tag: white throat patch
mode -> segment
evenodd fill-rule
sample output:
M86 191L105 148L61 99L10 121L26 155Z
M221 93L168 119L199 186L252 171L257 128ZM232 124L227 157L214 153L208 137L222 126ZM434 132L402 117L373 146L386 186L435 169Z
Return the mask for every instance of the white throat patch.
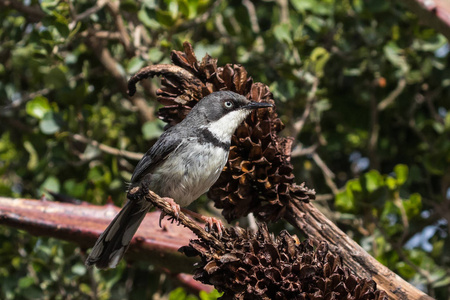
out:
M222 142L229 142L233 134L237 128L242 122L251 112L251 110L245 109L239 109L228 113L218 120L210 123L207 127L210 132L217 138Z

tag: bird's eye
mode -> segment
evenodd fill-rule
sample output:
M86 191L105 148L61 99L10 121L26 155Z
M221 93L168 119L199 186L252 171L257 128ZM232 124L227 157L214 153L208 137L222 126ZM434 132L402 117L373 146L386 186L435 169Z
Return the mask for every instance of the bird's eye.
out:
M230 108L234 107L233 106L233 103L230 101L225 101L224 103L224 107L229 109Z

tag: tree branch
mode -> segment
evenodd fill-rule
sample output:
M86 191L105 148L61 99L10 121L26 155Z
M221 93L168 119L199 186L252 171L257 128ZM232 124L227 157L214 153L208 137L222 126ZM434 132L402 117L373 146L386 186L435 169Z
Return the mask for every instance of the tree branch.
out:
M85 249L91 247L119 210L116 206L111 205L99 206L83 203L82 205L25 199L16 199L0 197L0 224L24 230L36 236L49 236L76 243ZM137 261L142 260L150 261L157 266L170 269L174 273L182 272L187 273L192 272L192 265L195 260L189 260L177 251L182 246L187 245L190 239L197 238L189 230L168 222L163 222L163 228L158 228L159 212L148 213L131 243L129 251L127 251L126 258Z
M443 0L435 0L431 1L423 0L402 0L419 18L422 22L432 27L436 30L440 32L450 40L450 2Z
M291 202L285 217L286 220L294 226L305 233L308 237L327 242L331 252L337 254L341 257L344 264L350 269L354 271L359 278L372 278L377 284L379 288L386 291L390 299L397 299L408 300L412 299L429 300L433 299L414 287L383 265L370 255L336 226L335 224L328 219L312 204L299 201L297 202Z
M401 94L406 86L406 80L405 78L401 78L398 82L397 86L394 90L390 92L388 96L380 102L378 103L377 107L378 111L381 111L385 109L395 101L397 97Z
M5 7L14 9L24 14L25 16L30 22L35 23L39 22L42 18L44 18L46 14L44 13L38 4L28 6L23 4L22 1L12 0L0 0L0 7Z
M302 115L300 119L294 123L293 128L293 137L297 137L300 132L301 132L306 121L310 114L313 105L316 98L317 88L318 88L319 80L318 78L315 78L311 87L311 89L308 94L306 101L306 104Z
M88 138L79 134L70 134L71 138L76 141L91 145L106 153L111 154L117 156L121 156L134 160L139 160L143 157L143 153L133 152L122 150L100 143L97 141Z

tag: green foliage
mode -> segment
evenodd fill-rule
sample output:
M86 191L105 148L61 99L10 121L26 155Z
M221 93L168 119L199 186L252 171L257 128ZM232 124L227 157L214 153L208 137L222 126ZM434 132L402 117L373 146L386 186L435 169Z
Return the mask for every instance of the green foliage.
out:
M198 297L191 294L187 294L185 290L182 288L178 288L170 292L168 299L171 300L214 300L223 295L216 290L214 290L209 293L202 291L199 293Z
M317 147L315 153L332 173L328 172L314 154L299 155L292 158L298 182L305 181L329 201L316 201L328 211L335 211L329 217L379 260L404 278L438 299L448 299L450 282L448 217L450 177L450 77L448 42L440 33L422 25L418 18L401 5L385 0L360 1L308 0L274 1L254 2L255 15L240 1L180 0L111 2L100 8L88 0L68 1L45 0L30 2L32 11L2 5L0 15L0 196L39 198L49 190L97 204L104 204L109 195L118 206L125 200L124 191L136 161L101 149L88 141L92 140L113 148L137 153L145 152L162 132L164 125L153 114L159 106L153 100L159 81L150 79L140 91L148 101L145 110L138 96L130 100L126 95L126 79L143 66L170 62L170 49L181 50L184 40L191 41L199 60L206 52L219 59L219 64L242 63L253 79L269 85L277 103L277 110L286 126L284 134L294 136L296 146ZM86 270L83 265L84 253L74 245L52 239L34 237L22 232L1 227L0 232L0 298L80 298L117 299L150 297L156 293L174 299L193 299L159 271L145 264L121 265L116 270L104 272ZM299 133L294 125L310 103L310 111L302 129ZM212 299L218 296L214 294L199 294L200 299ZM203 198L194 204L199 208L206 202ZM310 94L315 81L318 91Z

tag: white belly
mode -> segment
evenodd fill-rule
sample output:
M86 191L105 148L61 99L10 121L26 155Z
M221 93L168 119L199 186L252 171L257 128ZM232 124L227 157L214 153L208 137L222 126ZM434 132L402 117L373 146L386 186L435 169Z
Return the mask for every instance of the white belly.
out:
M207 191L217 180L227 160L229 151L225 151L223 148L215 147L209 143L201 144L192 143L189 149L181 147L172 153L161 166L157 168L158 170L151 175L151 181L150 188L161 196L173 198L181 207L188 205Z

